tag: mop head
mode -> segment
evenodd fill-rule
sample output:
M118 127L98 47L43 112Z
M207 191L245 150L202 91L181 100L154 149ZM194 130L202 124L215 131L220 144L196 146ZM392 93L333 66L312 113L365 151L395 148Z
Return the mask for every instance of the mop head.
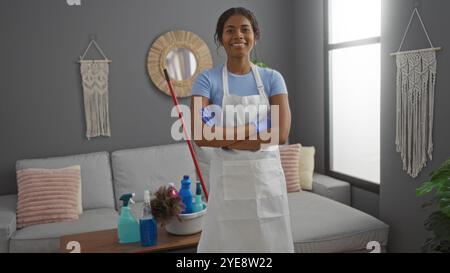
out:
M151 205L152 213L156 221L162 226L168 223L173 217L177 217L178 220L181 221L179 215L184 208L184 206L180 196L177 194L173 194L171 187L161 186L158 190L154 195L155 196L151 201Z

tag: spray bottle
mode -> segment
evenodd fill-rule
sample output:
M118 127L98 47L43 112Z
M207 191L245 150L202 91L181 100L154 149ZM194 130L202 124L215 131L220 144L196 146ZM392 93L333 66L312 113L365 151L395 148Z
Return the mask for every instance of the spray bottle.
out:
M139 221L140 231L141 245L146 247L156 245L157 237L157 224L151 212L150 193L147 189L144 193L144 203L142 209L142 213L141 217Z
M139 242L140 240L139 228L139 224L132 214L129 206L129 202L134 203L132 197L136 194L132 193L121 195L120 199L123 203L118 221L118 231L119 243L130 243Z
M198 212L203 210L202 194L200 182L197 182L196 185L196 189L195 202L192 207L193 209L193 213Z

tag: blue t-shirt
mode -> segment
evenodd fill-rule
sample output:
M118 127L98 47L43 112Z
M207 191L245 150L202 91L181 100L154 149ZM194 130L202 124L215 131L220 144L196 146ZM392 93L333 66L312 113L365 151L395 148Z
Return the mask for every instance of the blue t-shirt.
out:
M192 95L197 96L208 97L211 104L222 106L223 91L222 76L223 65L219 65L204 71L194 80L192 87ZM250 72L244 75L239 75L228 72L229 88L229 93L233 95L246 96L259 94L254 76L252 70ZM285 82L282 76L279 72L272 69L257 67L259 73L264 86L267 97L271 97L280 94L287 94L287 90Z

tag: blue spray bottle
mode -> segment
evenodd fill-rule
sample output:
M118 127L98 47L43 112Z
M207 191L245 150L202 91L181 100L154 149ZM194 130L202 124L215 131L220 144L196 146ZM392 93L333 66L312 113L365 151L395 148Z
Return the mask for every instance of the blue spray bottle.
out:
M184 205L184 209L181 214L185 214L192 213L193 193L192 195L191 186L191 181L188 175L184 175L182 180L181 181L181 186L182 186L179 192L179 194L181 198Z
M140 231L141 245L147 247L156 245L157 241L157 224L151 212L150 193L147 189L144 193L144 202L142 210L142 214L139 221Z
M132 214L129 206L129 202L134 203L132 197L136 194L132 193L122 195L120 199L123 203L123 207L121 209L120 215L118 219L118 231L119 243L130 243L139 242L140 240L139 228L139 224Z

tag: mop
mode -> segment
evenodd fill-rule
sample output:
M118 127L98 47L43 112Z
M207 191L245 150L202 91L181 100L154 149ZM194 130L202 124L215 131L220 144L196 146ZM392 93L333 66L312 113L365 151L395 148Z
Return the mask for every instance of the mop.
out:
M208 194L202 174L200 170L198 162L189 135L188 135L184 119L180 108L179 107L179 103L175 94L168 74L167 69L164 69L164 73L169 89L173 102L176 107L178 114L182 124L183 130L189 149L191 155L195 166L197 175L200 180L203 191L205 194L205 198L207 202L208 200Z

